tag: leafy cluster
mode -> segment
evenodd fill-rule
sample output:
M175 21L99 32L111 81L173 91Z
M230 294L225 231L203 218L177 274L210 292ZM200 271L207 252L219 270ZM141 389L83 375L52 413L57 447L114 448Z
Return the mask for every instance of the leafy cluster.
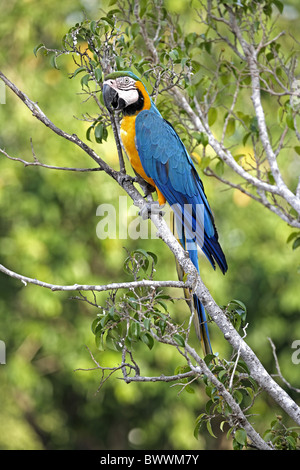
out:
M120 296L116 291L109 294L104 306L96 305L100 311L92 323L92 330L95 336L96 347L101 351L109 349L122 353L123 362L128 355L129 359L124 365L126 381L133 371L136 377L141 377L138 364L133 357L139 343L145 344L151 351L156 341L175 346L181 354L187 358L187 353L185 349L186 341L189 335L189 328L179 324L169 315L169 303L174 303L174 298L158 289L153 287L139 287L131 288ZM218 386L212 383L206 374L192 373L191 367L187 364L176 367L174 374L174 380L179 380L180 374L188 374L186 378L180 378L181 392L194 393L200 379L203 384L208 399L205 406L205 410L196 418L194 434L197 439L204 425L212 437L217 438L213 429L215 421L221 432L226 432L227 438L232 438L232 445L235 450L240 450L249 446L247 434L229 404L222 395ZM245 362L236 353L230 360L222 359L216 354L208 354L204 359L205 364L223 387L229 391L234 400L240 407L246 417L250 417L252 408L261 390L253 379ZM144 279L153 280L157 258L154 253L140 249L128 253L124 263L124 270L136 282ZM264 433L264 439L278 449L297 449L298 432L296 427L286 428L282 422L276 419ZM246 329L246 307L241 301L234 299L224 309L230 320L237 330ZM100 387L111 376L111 372L105 380L101 380ZM120 370L118 365L113 371Z
M270 424L270 428L265 431L264 435L264 439L271 442L277 450L300 450L300 440L299 427L286 427L282 420L282 416L278 415Z
M131 352L137 342L143 342L150 350L154 346L154 337L161 341L166 342L174 340L180 346L184 346L185 340L185 333L183 328L175 325L168 312L168 307L166 302L174 302L171 296L162 292L160 288L148 287L143 287L131 288L120 296L116 292L112 292L109 296L104 307L99 307L101 311L94 320L92 324L92 330L95 336L96 345L99 349L112 348L117 351L121 351L125 348ZM152 280L155 269L157 258L155 254L141 249L137 249L128 254L124 263L124 269L126 273L130 274L135 281L143 279Z
M204 377L205 391L209 399L205 406L205 412L201 413L197 418L194 432L196 437L204 424L212 437L216 437L213 430L213 424L215 420L221 431L225 432L227 426L227 437L233 436L233 447L237 450L247 447L247 434L238 421L234 419L233 411L229 405L220 394L216 386L211 383L206 376ZM236 360L225 361L227 360L204 358L208 364L211 371L231 394L234 399L239 405L245 414L249 412L254 403L255 399L259 392L259 389L256 383L252 378L245 362L237 357Z

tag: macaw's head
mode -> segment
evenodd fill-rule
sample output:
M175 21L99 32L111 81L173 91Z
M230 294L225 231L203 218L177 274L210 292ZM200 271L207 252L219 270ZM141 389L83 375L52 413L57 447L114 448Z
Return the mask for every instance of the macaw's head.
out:
M144 109L149 109L151 106L151 101L146 89L142 82L130 71L121 71L112 73L105 77L105 80L103 84L103 97L105 105L109 111L122 111L124 115L134 115Z

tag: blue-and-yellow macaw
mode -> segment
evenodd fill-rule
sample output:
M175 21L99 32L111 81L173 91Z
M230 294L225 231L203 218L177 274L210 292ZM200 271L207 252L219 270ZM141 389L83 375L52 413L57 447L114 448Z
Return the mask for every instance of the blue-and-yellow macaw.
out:
M219 242L213 216L205 194L203 184L183 143L170 123L164 119L151 99L146 88L140 79L130 71L117 71L106 76L103 85L103 97L105 105L109 110L122 111L123 117L121 122L120 133L122 142L134 171L153 187L157 192L159 206L164 205L166 200L174 211L178 237L183 247L188 250L191 260L199 272L197 246L200 246L214 268L216 262L224 274L227 270L227 263ZM205 311L197 296L193 293L193 302L189 302L191 310L195 309L197 313L194 317L197 332L203 346L204 354L212 352L209 336Z

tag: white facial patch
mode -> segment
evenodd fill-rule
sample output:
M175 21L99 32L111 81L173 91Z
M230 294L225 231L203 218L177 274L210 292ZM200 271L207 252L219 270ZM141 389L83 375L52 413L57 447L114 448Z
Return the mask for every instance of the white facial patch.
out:
M139 95L138 96L138 91L135 87L134 89L122 90L118 89L118 93L120 98L122 98L125 102L127 106L132 104L138 101Z
M135 85L135 80L127 76L119 77L114 80L110 79L103 83L107 84L118 92L119 98L123 99L127 106L131 105L138 101L139 96L138 91Z

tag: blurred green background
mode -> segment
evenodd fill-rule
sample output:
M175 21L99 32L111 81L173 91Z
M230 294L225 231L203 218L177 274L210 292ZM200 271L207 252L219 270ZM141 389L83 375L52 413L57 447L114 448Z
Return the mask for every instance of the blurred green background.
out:
M25 285L0 273L0 339L6 342L7 364L0 366L0 449L195 449L230 448L230 442L218 430L218 422L212 428L221 438L217 441L203 431L197 441L193 435L195 420L205 405L206 397L202 387L197 385L194 394L178 393L178 387L163 383L126 385L114 375L97 394L101 375L96 371L73 371L78 368L95 367L85 346L87 345L102 365L114 365L121 362L117 352L97 352L90 326L96 313L94 308L86 303L70 299L69 293L53 292L30 285ZM99 240L96 234L98 204L116 203L122 191L102 172L85 173L65 172L25 166L0 155L0 263L19 273L55 284L92 283L97 284L129 280L122 267L126 254L124 249L145 248L158 253L157 279L176 279L174 259L160 240ZM249 322L247 341L270 372L276 373L268 336L275 342L283 374L292 384L299 387L299 366L292 363L292 342L300 337L299 250L294 251L285 242L292 231L277 217L235 191L228 190L213 179L205 178L206 192L214 211L222 244L228 260L229 270L225 277L213 271L207 261L201 256L201 274L205 283L218 303L225 306L231 299L240 299L247 305ZM92 103L83 102L79 80L69 80L68 73L75 69L71 57L58 62L61 70L53 69L47 57L32 54L34 47L41 43L53 48L60 47L61 39L69 28L84 17L83 10L91 20L102 16L108 2L97 0L22 0L1 1L0 44L0 68L17 86L39 105L53 122L69 133L75 133L84 140L88 124L79 119L86 112L93 112ZM94 167L93 161L79 149L55 135L32 117L30 111L7 89L6 104L0 105L0 144L11 156L32 160L30 137L36 155L44 164L77 167ZM156 345L151 352L141 345L136 354L144 374L172 374L182 359L166 346ZM271 401L262 395L255 405L253 422L262 432L276 413L282 413ZM299 39L297 0L287 3L279 22ZM166 1L167 7L179 13L184 27L189 31L193 11L186 9L184 0ZM103 146L91 144L105 160L117 167L117 156L111 137ZM230 351L220 332L212 324L210 328L214 350L229 358ZM189 314L185 302L179 301L173 308L173 313L182 318ZM289 172L299 171L299 162Z

